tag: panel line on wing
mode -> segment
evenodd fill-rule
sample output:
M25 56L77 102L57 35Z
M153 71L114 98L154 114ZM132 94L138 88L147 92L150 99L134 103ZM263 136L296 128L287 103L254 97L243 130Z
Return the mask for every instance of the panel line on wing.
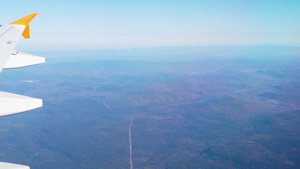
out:
M14 27L12 25L11 27L1 34L0 36L4 35L6 33Z

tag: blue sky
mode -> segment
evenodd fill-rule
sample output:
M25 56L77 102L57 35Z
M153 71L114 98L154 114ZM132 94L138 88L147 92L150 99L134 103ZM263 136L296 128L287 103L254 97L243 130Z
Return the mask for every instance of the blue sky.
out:
M1 23L5 24L9 23L34 12L40 13L31 24L32 36L32 40L21 40L22 48L50 50L72 49L123 49L141 47L184 46L236 45L289 45L300 46L300 0L294 0L199 0L195 1L191 0L182 1L172 0L150 0L152 1L130 0L125 1L119 0L104 1L100 0L65 1L61 0L41 1L26 0L26 1L15 0L1 3Z

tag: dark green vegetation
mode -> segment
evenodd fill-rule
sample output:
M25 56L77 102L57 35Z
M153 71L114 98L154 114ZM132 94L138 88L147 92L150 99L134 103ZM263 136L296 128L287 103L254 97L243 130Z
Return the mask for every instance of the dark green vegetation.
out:
M132 129L133 157L134 168L156 169L227 168L300 168L300 59L288 57L273 59L243 58L228 58L220 57L213 59L201 58L187 61L177 60L170 61L166 60L162 61L156 60L148 61L136 59L124 60L95 59L90 61L79 60L63 61L54 58L49 60L46 64L34 67L14 70L5 70L0 77L0 90L41 98L45 101L42 109L11 116L0 118L0 161L12 162L30 165L32 169L70 169L129 168L128 128L132 116L134 117Z

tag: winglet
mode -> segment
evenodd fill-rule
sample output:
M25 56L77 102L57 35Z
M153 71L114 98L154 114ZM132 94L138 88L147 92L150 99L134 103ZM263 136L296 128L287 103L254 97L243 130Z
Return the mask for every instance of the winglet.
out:
M30 37L29 23L30 23L33 18L37 15L37 13L33 13L33 14L27 16L23 18L12 23L10 24L22 25L26 26L25 29L22 34L25 39L29 39Z

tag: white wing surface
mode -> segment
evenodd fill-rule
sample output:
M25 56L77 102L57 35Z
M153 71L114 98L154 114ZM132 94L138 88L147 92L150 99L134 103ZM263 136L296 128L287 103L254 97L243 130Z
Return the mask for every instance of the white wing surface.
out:
M14 94L0 91L0 106L1 108L0 113L0 117L14 114L19 113L26 111L32 110L37 108L42 107L42 101L43 100L30 97Z
M18 68L30 66L39 64L44 63L45 63L45 58L33 55L20 52L13 52L9 57L3 69Z
M22 165L8 163L0 162L0 168L3 169L30 169L30 167Z
M33 18L38 14L34 13L27 16L8 25L0 26L0 73L4 69L24 67L33 65L43 63L45 62L45 58L40 57L20 52L14 51L14 49L20 37L22 36L29 40L30 36L29 24ZM0 116L6 116L31 110L42 107L43 101L40 99L4 92L0 92ZM0 169L31 169L27 166L22 165L0 162Z

